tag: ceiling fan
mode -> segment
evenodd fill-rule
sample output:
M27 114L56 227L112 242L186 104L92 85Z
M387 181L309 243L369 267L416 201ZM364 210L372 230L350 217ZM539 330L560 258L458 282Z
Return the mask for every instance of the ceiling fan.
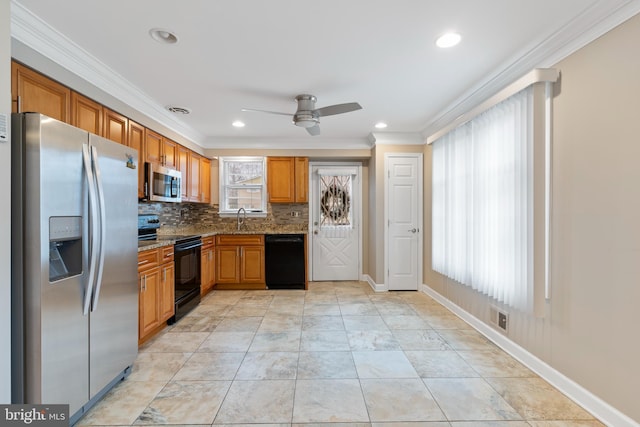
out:
M293 123L297 126L306 128L307 132L312 136L316 136L320 134L319 117L341 114L362 109L362 107L356 102L332 105L316 109L315 107L316 97L308 94L302 94L294 97L298 104L297 110L294 114L254 109L243 108L242 111L253 112L260 112L272 114L284 115L293 117Z

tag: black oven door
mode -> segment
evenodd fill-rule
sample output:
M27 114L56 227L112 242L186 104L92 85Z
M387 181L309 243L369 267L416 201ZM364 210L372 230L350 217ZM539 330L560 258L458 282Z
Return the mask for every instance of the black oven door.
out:
M186 242L177 243L174 247L175 277L175 294L176 312L174 321L178 320L182 317L198 304L200 300L200 293L201 277L200 273L201 253L202 242L199 238Z

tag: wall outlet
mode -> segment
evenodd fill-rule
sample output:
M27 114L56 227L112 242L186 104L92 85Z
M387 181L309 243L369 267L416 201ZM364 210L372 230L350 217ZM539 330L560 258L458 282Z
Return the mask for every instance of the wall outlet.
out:
M498 329L505 333L508 332L508 313L501 309L495 306L490 306L489 311L489 320L492 325Z
M292 217L300 217L300 212L298 211L292 211L291 214Z
M506 313L499 312L498 315L498 327L506 331L507 329L507 320L508 318Z

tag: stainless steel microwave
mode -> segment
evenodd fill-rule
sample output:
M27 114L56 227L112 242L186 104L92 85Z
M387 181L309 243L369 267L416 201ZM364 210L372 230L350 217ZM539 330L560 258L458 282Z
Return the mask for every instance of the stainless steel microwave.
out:
M145 195L145 199L150 201L173 202L181 202L181 195L182 175L179 171L147 162L145 164L145 181L144 185Z

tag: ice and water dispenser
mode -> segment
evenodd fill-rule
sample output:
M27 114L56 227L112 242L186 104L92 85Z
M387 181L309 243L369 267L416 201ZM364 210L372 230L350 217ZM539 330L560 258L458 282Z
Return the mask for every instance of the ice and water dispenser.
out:
M82 273L82 217L50 217L49 224L49 282L53 282L70 277L78 275Z

